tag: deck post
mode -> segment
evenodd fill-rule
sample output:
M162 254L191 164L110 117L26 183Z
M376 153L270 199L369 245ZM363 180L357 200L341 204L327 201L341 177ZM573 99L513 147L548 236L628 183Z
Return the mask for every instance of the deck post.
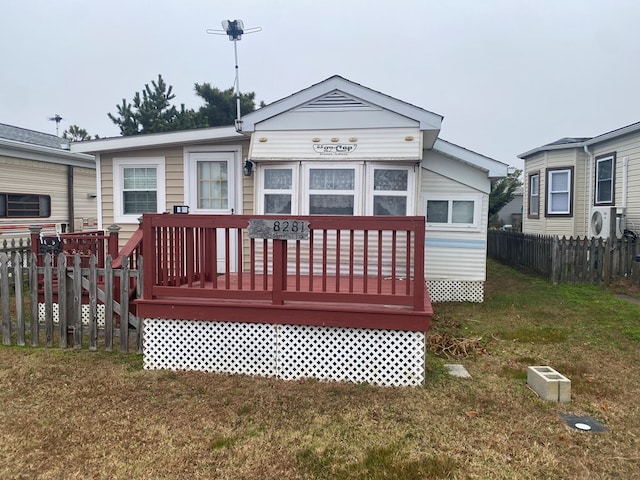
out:
M108 227L109 236L108 241L108 254L114 259L118 258L119 246L119 232L121 228L117 225L114 224Z
M424 217L414 223L414 233L415 237L414 254L414 310L419 311L424 310L425 283L424 268L425 270L424 259L425 231L425 220Z
M286 273L286 240L273 239L273 284L272 303L275 305L283 305L284 303L282 293L285 287Z
M39 236L43 228L38 225L33 225L29 227L30 235L30 244L31 252L35 254L38 261L38 266L42 266L42 259L39 255L39 251L40 241Z

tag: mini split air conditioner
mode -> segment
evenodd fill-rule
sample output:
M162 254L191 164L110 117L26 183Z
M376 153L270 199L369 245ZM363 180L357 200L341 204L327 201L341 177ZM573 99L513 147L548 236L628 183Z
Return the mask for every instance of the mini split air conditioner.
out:
M592 237L607 239L608 238L621 238L626 226L626 213L624 208L608 207L592 207L589 224L589 235Z

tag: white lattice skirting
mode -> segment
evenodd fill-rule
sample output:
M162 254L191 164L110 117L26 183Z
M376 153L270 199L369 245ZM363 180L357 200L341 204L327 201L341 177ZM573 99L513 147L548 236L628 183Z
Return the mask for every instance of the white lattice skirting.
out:
M390 386L416 386L424 383L425 332L417 332L365 329L280 325L253 323L194 321L162 319L144 319L144 369L192 370L270 376L288 380L310 378Z
M104 327L105 323L105 304L97 304L97 325L100 327ZM89 325L90 313L90 305L86 304L82 304L81 313L82 321L83 325ZM46 318L45 315L45 303L38 303L38 313L40 322L44 322ZM60 318L59 313L59 305L56 303L52 304L53 322L58 323Z
M430 298L432 302L483 302L484 292L484 282L480 281L451 281L427 280L426 283Z

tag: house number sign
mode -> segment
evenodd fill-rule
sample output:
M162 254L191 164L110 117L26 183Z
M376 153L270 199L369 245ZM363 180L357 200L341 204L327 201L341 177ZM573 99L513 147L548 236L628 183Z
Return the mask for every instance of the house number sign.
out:
M309 237L309 222L304 220L288 219L249 219L248 233L250 238L272 239L285 240L307 240Z

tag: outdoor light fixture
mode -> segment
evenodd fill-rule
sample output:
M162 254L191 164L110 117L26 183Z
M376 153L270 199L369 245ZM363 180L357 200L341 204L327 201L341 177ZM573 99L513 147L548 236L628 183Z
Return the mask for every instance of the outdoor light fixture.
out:
M174 205L173 208L173 213L176 214L188 214L189 212L189 206L185 205Z
M248 177L252 175L253 169L253 164L250 160L246 159L244 163L243 170L244 176L246 176Z

